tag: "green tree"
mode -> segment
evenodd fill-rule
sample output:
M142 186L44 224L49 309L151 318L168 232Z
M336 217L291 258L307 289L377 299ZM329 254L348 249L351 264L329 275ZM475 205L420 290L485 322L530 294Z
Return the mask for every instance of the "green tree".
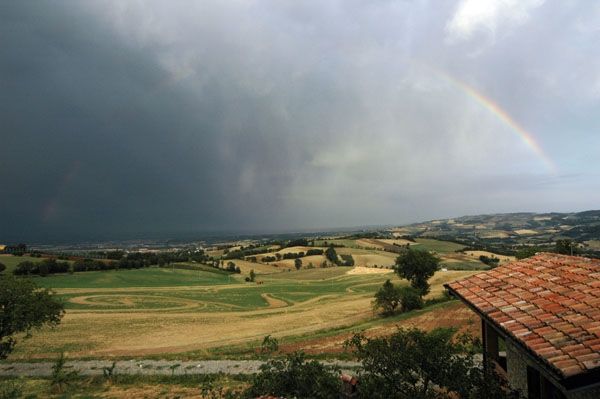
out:
M302 266L302 260L300 258L296 258L294 261L294 265L296 269L296 270L300 270L300 269Z
M16 342L14 335L21 332L29 333L33 329L39 328L46 324L51 325L57 325L64 313L63 306L48 289L42 289L28 279L18 279L11 276L0 276L0 359L6 358L13 349Z
M50 271L49 268L49 264L46 262L40 262L37 267L38 268L38 272L40 276L46 276L48 275Z
M409 249L396 259L395 272L401 277L410 281L412 287L418 290L422 296L426 295L429 291L430 287L428 280L439 268L440 259L426 251L414 250Z
M236 264L230 261L228 262L227 263L227 270L234 273L236 272Z
M255 281L256 275L253 268L252 270L251 268L249 275L250 282L254 282Z
M436 329L430 332L414 329L400 329L389 337L367 338L362 335L356 335L345 344L353 348L362 365L359 377L358 398L387 399L423 399L460 398L486 399L514 397L519 397L514 393L510 393L497 375L488 369L482 368L476 361L474 355L478 349L478 342L468 335L454 337L454 331L450 329Z
M325 255L326 257L331 263L336 264L338 263L338 256L333 245L330 245L325 252Z
M13 274L18 275L22 275L35 274L39 271L37 267L33 262L29 261L24 261L17 264L17 265L13 271Z
M375 298L373 303L374 309L382 309L382 314L385 316L392 315L397 308L400 304L401 296L401 291L399 287L394 286L394 284L388 279L379 289L375 294Z
M518 249L515 255L517 259L523 259L531 257L535 255L537 255L535 254L542 251L539 248L535 247L525 247Z
M576 243L569 239L560 239L556 241L555 248L555 252L559 254L573 255L577 254L577 243Z
M412 311L410 310L420 309L424 307L424 303L419 291L411 287L404 287L400 292L400 298L401 308L403 312Z
M489 257L485 255L479 255L479 260L483 263L487 265L491 268L495 268L499 265L500 259L494 256Z
M339 397L341 389L341 383L336 370L327 367L315 360L306 361L303 353L297 352L289 355L284 359L272 359L260 367L260 372L253 378L252 385L246 393L247 397L255 398L270 395L289 398L303 398L326 399Z

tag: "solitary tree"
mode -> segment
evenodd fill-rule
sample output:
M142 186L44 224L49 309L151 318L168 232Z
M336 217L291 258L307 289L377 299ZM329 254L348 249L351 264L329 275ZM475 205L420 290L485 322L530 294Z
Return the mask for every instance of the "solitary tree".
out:
M397 307L399 306L401 298L400 291L399 287L394 286L394 284L388 279L376 293L373 305L375 309L381 308L383 315L389 315L393 314Z
M255 280L256 275L253 268L252 270L251 268L249 275L250 282L254 282Z
M396 259L395 272L401 277L410 281L412 287L418 290L422 296L426 295L429 291L430 287L428 280L439 268L439 258L426 251L414 250L410 249Z
M294 261L294 265L297 271L298 270L302 267L302 260L300 258L296 258Z
M33 329L37 329L46 324L51 325L57 325L64 313L63 306L48 289L39 288L35 283L26 279L18 279L11 276L1 276L0 282L0 359L5 359L13 349L16 342L14 335L21 332L29 332Z

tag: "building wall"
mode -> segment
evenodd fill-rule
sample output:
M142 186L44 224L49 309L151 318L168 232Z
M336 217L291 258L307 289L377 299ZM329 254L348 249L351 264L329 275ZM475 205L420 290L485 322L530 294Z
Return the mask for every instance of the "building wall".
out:
M517 347L507 340L506 344L507 364L507 374L510 385L514 389L520 390L524 397L527 398L528 389L527 384L527 366L529 365L535 367L529 360L529 358L517 348ZM600 398L600 387L595 387L595 388L574 392L572 392L566 395L567 399L596 399Z
M514 389L520 390L525 397L527 397L527 360L524 354L520 351L508 340L505 342L507 361L507 372L509 384Z

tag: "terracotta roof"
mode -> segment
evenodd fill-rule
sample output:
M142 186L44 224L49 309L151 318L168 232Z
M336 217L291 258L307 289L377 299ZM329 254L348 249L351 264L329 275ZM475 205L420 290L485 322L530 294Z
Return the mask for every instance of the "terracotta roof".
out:
M493 322L508 335L521 343L535 355L548 364L564 378L587 372L593 369L600 371L600 261L580 257L543 253L530 258L513 262L479 274L445 285L451 290Z

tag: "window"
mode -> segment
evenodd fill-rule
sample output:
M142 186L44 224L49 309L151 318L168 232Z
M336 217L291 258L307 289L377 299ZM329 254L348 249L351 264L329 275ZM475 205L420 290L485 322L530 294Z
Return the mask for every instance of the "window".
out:
M542 375L540 373L537 369L527 366L527 377L528 399L565 399L564 394L551 382Z
M539 371L534 368L527 366L527 379L528 395L528 399L542 399L541 394L540 384L541 378Z

